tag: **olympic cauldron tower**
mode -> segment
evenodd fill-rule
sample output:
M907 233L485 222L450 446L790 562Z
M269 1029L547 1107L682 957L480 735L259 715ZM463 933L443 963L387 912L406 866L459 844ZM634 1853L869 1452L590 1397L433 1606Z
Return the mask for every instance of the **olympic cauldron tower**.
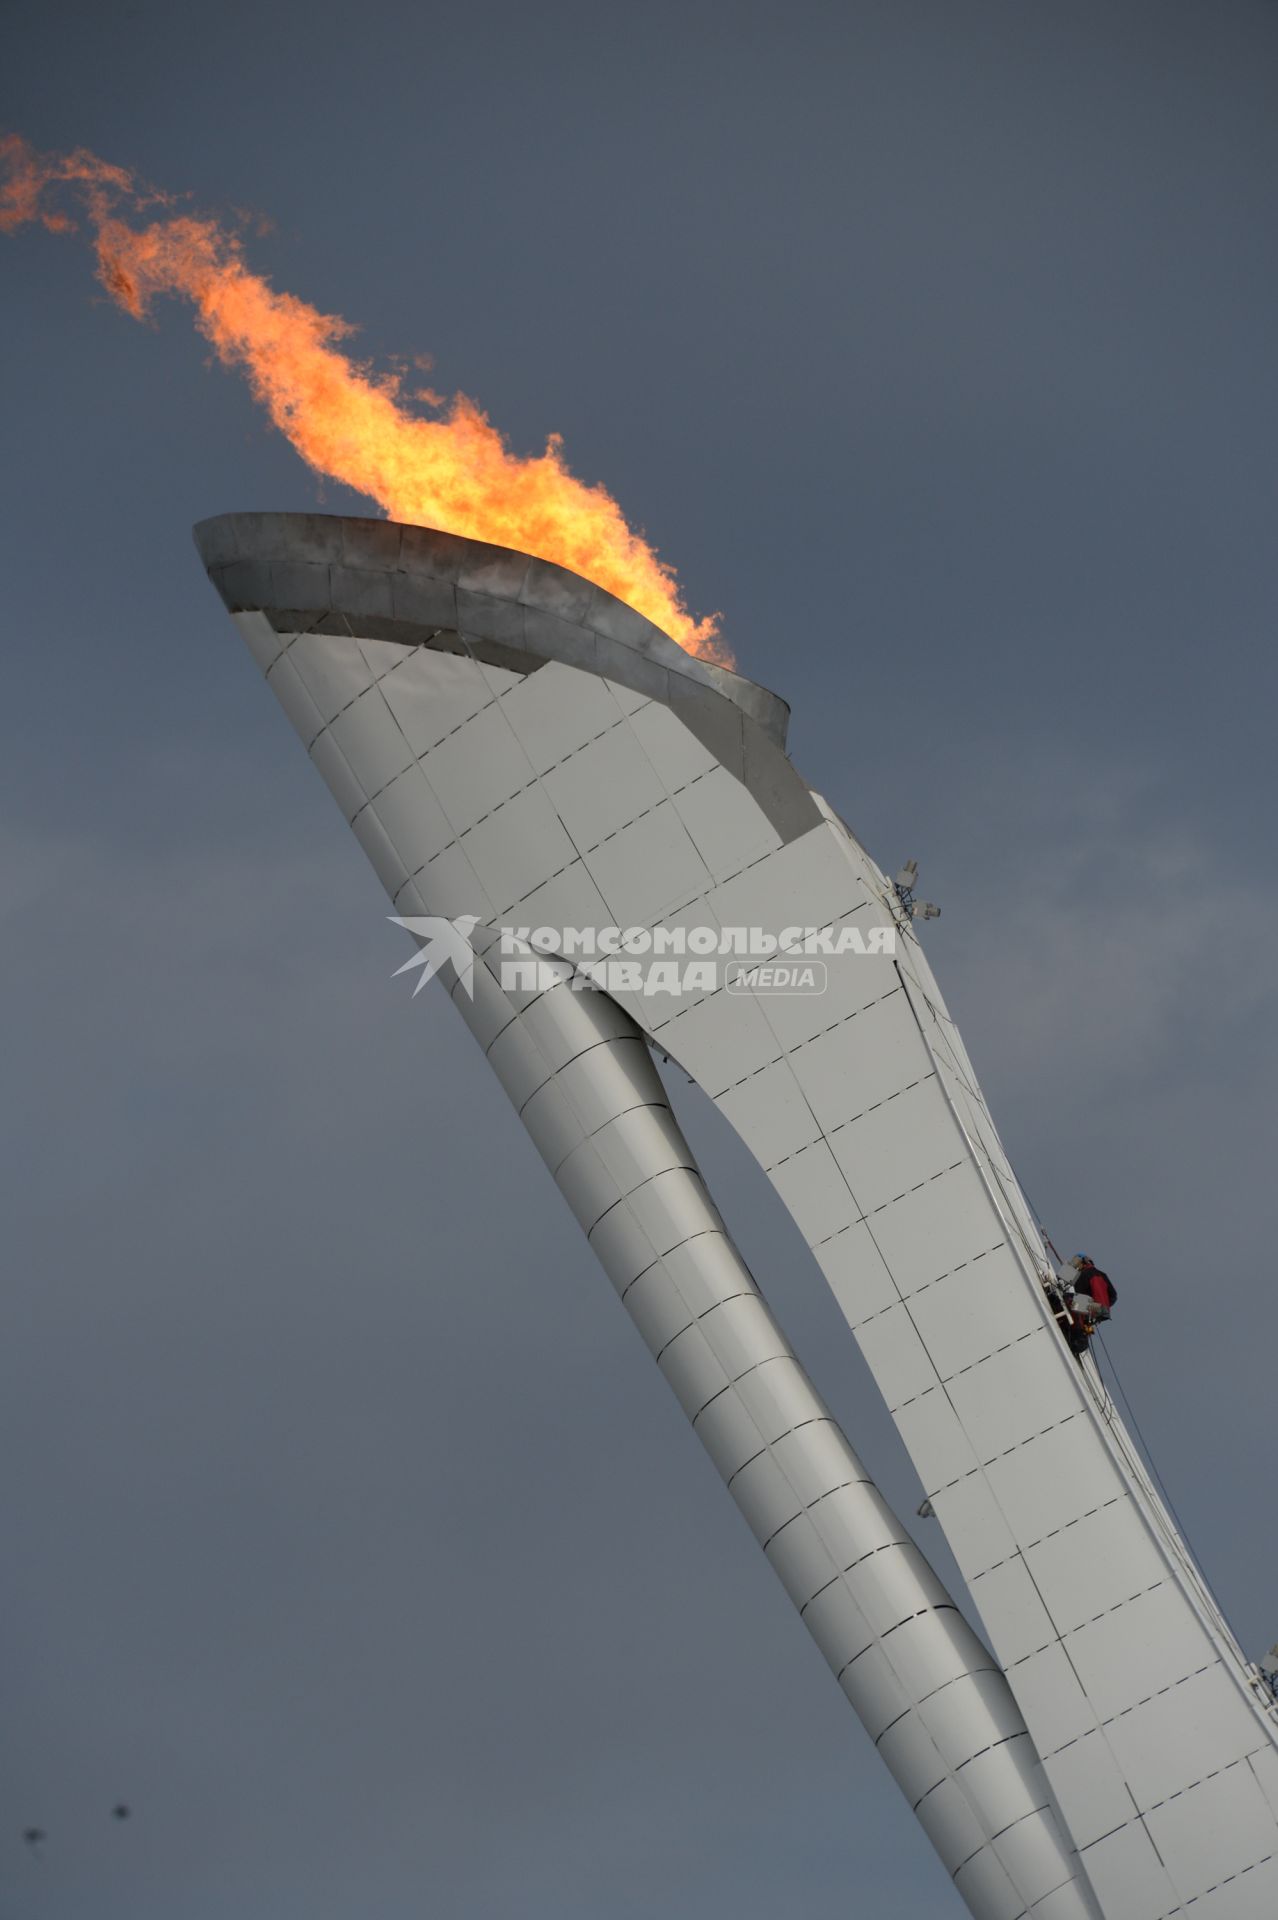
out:
M785 757L786 705L763 688L688 655L643 617L566 569L479 542L380 521L260 513L204 521L195 536L213 582L402 917L475 917L473 973L451 992L685 1413L972 1913L982 1920L1270 1920L1278 1911L1278 1726L1269 1690L1238 1647L1092 1367L1066 1348L1042 1288L1051 1263L896 890L846 826ZM652 1049L674 1058L716 1103L760 1163L807 1241L879 1385L981 1617L978 1637L887 1505L815 1391L730 1238L668 1105ZM828 930L825 993L785 997L719 987L677 995L573 987L571 960L511 980L496 930L505 927Z

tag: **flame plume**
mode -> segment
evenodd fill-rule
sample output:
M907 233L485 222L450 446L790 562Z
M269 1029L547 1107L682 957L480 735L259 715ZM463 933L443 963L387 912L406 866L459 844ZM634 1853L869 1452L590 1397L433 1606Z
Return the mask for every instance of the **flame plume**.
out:
M630 604L694 655L730 666L714 617L696 620L686 610L673 570L627 522L609 491L577 480L565 463L559 436L551 436L543 453L526 459L513 454L481 408L462 394L445 403L423 393L411 397L437 417L412 410L397 373L377 374L343 348L356 329L340 316L326 315L249 269L238 233L218 220L173 211L172 199L82 148L65 155L41 155L15 134L0 140L0 232L35 223L60 234L77 228L63 203L75 203L91 227L99 278L111 298L137 320L148 318L156 296L173 293L191 301L197 326L224 365L240 369L274 424L312 468L372 498L392 519L429 525L517 549L568 567ZM140 227L123 218L149 208L163 211Z

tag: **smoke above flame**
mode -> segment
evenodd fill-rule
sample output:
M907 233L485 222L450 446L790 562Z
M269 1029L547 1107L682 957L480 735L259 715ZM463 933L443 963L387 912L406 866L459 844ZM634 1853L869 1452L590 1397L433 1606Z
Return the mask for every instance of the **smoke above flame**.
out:
M177 295L192 303L196 325L223 364L240 370L272 421L311 468L370 497L394 520L432 526L517 549L568 567L622 599L698 657L731 665L714 616L695 620L687 611L673 570L630 525L605 487L587 485L568 470L559 436L551 436L542 455L516 456L482 410L463 394L445 402L421 391L407 395L399 372L376 373L346 349L356 327L281 291L246 264L241 233L223 221L178 211L173 199L84 149L61 155L38 153L16 134L0 138L0 232L38 223L54 233L70 233L87 220L96 254L98 278L112 299L137 320L147 319L158 295Z

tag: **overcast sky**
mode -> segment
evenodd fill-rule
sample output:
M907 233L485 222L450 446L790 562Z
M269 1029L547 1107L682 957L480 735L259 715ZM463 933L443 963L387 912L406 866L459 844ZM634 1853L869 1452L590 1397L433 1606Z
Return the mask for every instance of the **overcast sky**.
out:
M418 4L14 5L6 9L0 119L47 149L83 143L210 208L250 207L274 221L250 256L281 287L362 324L361 352L435 355L434 384L474 395L524 452L561 431L575 471L606 483L677 568L695 610L719 609L743 670L791 700L793 758L889 867L912 853L944 915L925 936L1016 1165L1059 1246L1095 1254L1122 1289L1108 1345L1182 1520L1250 1653L1278 1638L1273 1492L1275 939L1274 706L1278 16L1271 4L988 3ZM369 509L308 472L168 302L147 329L102 301L82 244L31 231L0 243L6 613L2 839L6 1238L0 1378L4 1742L0 1763L0 1910L7 1920L760 1920L845 1913L909 1920L958 1912L944 1875L723 1491L444 994L410 995L382 892L203 578L188 528L223 509ZM690 1089L675 1091L732 1227L854 1441L906 1513L918 1486L812 1261L740 1149Z

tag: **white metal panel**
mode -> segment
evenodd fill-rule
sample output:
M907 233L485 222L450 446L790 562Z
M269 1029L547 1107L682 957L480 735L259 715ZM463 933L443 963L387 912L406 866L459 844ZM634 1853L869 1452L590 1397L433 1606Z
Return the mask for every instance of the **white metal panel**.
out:
M948 1384L949 1395L980 1459L987 1460L1063 1422L1077 1411L1077 1400L1070 1377L1059 1365L1059 1353L1050 1329L1042 1326L1035 1336L990 1354L979 1366L954 1374Z
M599 676L552 660L531 673L502 697L502 708L536 772L543 774L597 736L609 733L625 720L624 713L611 689Z
M378 876L381 883L392 899L408 879L408 872L372 807L366 805L356 816L352 824L356 837Z
M775 1038L754 998L730 993L724 988L714 994L699 996L692 1006L677 1001L671 1009L653 1007L652 1033L662 1049L670 1053L701 1086L714 1089L715 1098L730 1088L735 1088L777 1057Z
M1078 1912L1079 1890L1076 1880L1072 1876L1055 1891L1042 1897L1033 1907L1033 1920L1066 1920Z
M842 1676L843 1668L873 1643L874 1637L865 1617L843 1580L832 1578L819 1589L803 1609L804 1622L833 1671Z
M934 1481L925 1481L936 1518L947 1535L963 1539L966 1557L961 1566L984 1618L983 1595L976 1592L973 1569L1000 1567L1017 1555L1014 1539L985 1475L977 1470L975 1457L961 1428L949 1426L954 1413L943 1388L920 1396L897 1422L903 1434L931 1426L928 1438L936 1451L927 1459L934 1473L946 1476L939 1488Z
M1037 1728L1040 1752L1052 1753L1096 1732L1095 1716L1090 1704L1079 1687L1077 1675L1061 1642L1054 1640L1040 1651L1017 1663L1014 1672L1015 1692L1028 1721L1032 1719Z
M1250 1754L1248 1763L1271 1810L1278 1820L1278 1749L1266 1748L1260 1752Z
M355 641L347 636L302 634L289 645L288 659L303 681L324 723L328 724L372 684L372 674Z
M1005 1248L978 1256L931 1285L914 1290L909 1297L909 1310L922 1340L932 1354L945 1355L944 1363L955 1375L982 1363L994 1349L1011 1346L1033 1337L1052 1339L1051 1330L1045 1328L1033 1302L1021 1288L1009 1288L1006 1267L1010 1260Z
M1206 1650L1203 1635L1175 1589L1167 1580L1151 1590L1135 1593L1099 1618L1093 1615L1060 1622L1070 1659L1093 1703L1103 1705L1102 1717L1106 1720L1137 1705L1202 1666ZM1192 1777L1192 1742L1186 1742L1186 1779Z
M687 1416L695 1423L700 1412L731 1385L728 1376L712 1350L700 1326L694 1324L669 1343L663 1351L659 1363L663 1374Z
M475 1038L486 1053L498 1037L515 1019L515 1011L510 1000L501 990L487 964L477 964L472 970L469 992L464 991L459 982L454 983L451 992L452 1001Z
M1082 1851L1082 1863L1091 1880L1107 1920L1165 1920L1166 1916L1183 1912L1180 1900L1147 1832L1139 1823L1129 1822Z
M931 1702L934 1693L939 1708L939 1693L962 1675L997 1669L991 1657L958 1613L928 1611L917 1614L897 1628L891 1635L891 1660L903 1683L915 1698Z
M817 1055L843 1022L854 1022L881 1005L890 1010L893 1002L903 1000L903 989L890 956L869 952L862 954L846 953L824 961L824 985L820 992L782 996L759 994L758 999L777 1042L776 1053L790 1052L797 1062L805 1057L800 1050L809 1048ZM864 907L831 921L811 923L820 928L830 924L835 939L853 931L865 937L874 919L870 909ZM774 916L762 925L780 939L788 927ZM731 924L760 925L758 921Z
M668 793L675 793L718 764L705 746L664 703L647 702L630 716L631 728L642 750Z
M947 1110L933 1081L923 1079L827 1135L862 1210L871 1217L884 1208L912 1201L920 1187L957 1166L962 1151Z
M1014 1556L999 1561L981 1578L977 1605L988 1637L1015 1689L1017 1664L1060 1640L1059 1633L1018 1552ZM942 1497L932 1496L938 1518L944 1510Z
M621 683L612 681L601 675L603 682L625 714L631 715L641 710L649 704L648 697L639 693L635 689Z
M694 1315L699 1317L720 1301L733 1296L741 1290L742 1263L730 1241L724 1233L717 1231L698 1235L664 1254L664 1266Z
M459 832L471 827L532 783L535 775L499 704L492 702L429 751L425 758L425 772L447 815Z
M323 731L313 742L310 748L310 758L328 786L345 818L349 823L366 803L368 796L329 731Z
M282 654L277 656L268 673L268 682L288 719L303 742L308 748L323 728L323 720L305 684L287 655Z
M790 1055L796 1076L821 1124L830 1131L874 1109L909 1085L932 1077L931 1063L916 1029L908 1030L902 1020L900 995L890 995L872 1002L823 1035L820 1044L801 1046ZM852 969L842 969L838 978L859 979Z
M533 1093L520 1110L520 1116L542 1159L553 1174L585 1138L582 1124L559 1081L552 1079Z
M900 1302L900 1291L884 1260L867 1221L857 1221L815 1248L815 1258L845 1316L854 1327Z
M717 1103L762 1165L769 1168L819 1138L819 1129L788 1060L764 1068L722 1094Z
M375 796L412 762L413 754L407 740L395 721L380 690L374 688L358 698L330 723L330 732L370 797Z
M522 1022L553 1069L559 1071L610 1040L633 1041L635 1030L633 1024L606 994L595 993L591 1010L592 1018L588 1036L568 1032L565 1023L559 1018L557 1004L552 996L543 995L529 1003L523 1012Z
M1204 1779L1222 1770L1255 1745L1256 1733L1245 1706L1218 1662L1151 1699L1140 1712L1117 1715L1105 1728L1105 1737L1139 1805L1147 1808L1159 1805L1184 1788L1183 1737L1185 1725L1193 1727L1195 1763Z
M1014 1886L1001 1862L986 1849L977 1854L954 1873L954 1884L963 1896L976 1910L991 1916L991 1920L1020 1920L1026 1910L1019 1890Z
M295 636L291 634L277 632L263 613L256 611L244 611L231 616L257 665L265 674L274 661Z
M639 1096L635 1090L643 1068L649 1064L647 1046L632 1029L629 1033L610 1036L556 1069L558 1081L578 1115L587 1134L593 1135L611 1124L621 1125L629 1122ZM665 1109L646 1106L637 1110L661 1127L663 1143L674 1153L677 1147L665 1124ZM610 1028L615 1022L615 1014L605 1016ZM669 1164L680 1164L679 1158L672 1158Z
M496 696L478 663L468 656L427 649L417 649L412 658L384 681L383 696L418 758L435 748L483 709L493 706Z
M962 1769L965 1784L986 1802L1013 1809L1013 1825L1033 1813L1043 1786L1037 1771L1028 1779L1017 1746L1029 1739L1001 1674L986 1672L957 1682L928 1706L928 1723L943 1757ZM975 1739L984 1743L973 1753L969 1743ZM948 1724L938 1729L941 1716L948 1716Z
M806 1514L798 1517L772 1537L765 1547L768 1559L791 1600L802 1614L837 1574L828 1551Z
M904 1437L928 1498L934 1498L942 1488L951 1490L978 1481L988 1505L997 1513L984 1476L977 1473L978 1460L945 1392L938 1382L933 1389L913 1400L907 1409L902 1409L896 1424ZM974 1515L964 1513L964 1524L977 1528ZM1005 1521L996 1537L1010 1541Z
M977 1170L963 1161L909 1195L907 1201L875 1216L874 1236L904 1296L909 1297L918 1287L929 1284L1005 1242L1006 1228L994 1213ZM1018 1274L1012 1292L1024 1291Z
M985 1838L969 1803L953 1780L942 1777L915 1807L916 1814L941 1859L953 1874L965 1863L980 1852ZM989 1912L988 1902L983 1902L978 1911Z
M780 838L767 816L734 776L717 765L682 788L672 802L711 874L717 879L726 879L780 844Z
M406 643L372 639L359 635L355 641L364 658L375 683L380 682L389 674L406 665L410 662L417 649Z
M427 903L419 889L418 882L421 876L417 875L414 879L406 881L392 898L397 916L425 916L428 912Z
M733 1496L756 1537L765 1542L770 1540L804 1508L771 1451L765 1449L739 1471L732 1481Z
M511 1020L499 1033L487 1050L488 1060L516 1110L520 1112L536 1091L549 1080L552 1070L541 1045L523 1020Z
M461 845L454 843L432 856L428 864L417 873L413 883L426 913L451 918L463 915L476 915L487 923L496 918L495 904L488 896ZM399 911L413 911L400 905Z
M465 833L465 851L500 914L509 914L539 887L575 860L575 850L544 793L535 785L516 795Z
M1046 1842L1041 1822L1031 1817L1024 1817L999 1837L999 1857L1018 1891L1028 1892L1033 1901L1032 1911L1036 1920L1043 1920L1044 1912L1043 1901L1052 1899L1062 1885L1061 1861L1055 1847Z
M660 1257L660 1251L637 1218L630 1199L623 1199L604 1212L590 1232L590 1243L600 1261L620 1289L632 1282Z
M767 855L746 872L714 888L709 899L720 925L773 928L791 925L822 927L831 924L834 918L852 914L865 898L865 887L854 878L839 843L827 827L819 827Z
M1270 1853L1253 1865L1231 1870L1226 1879L1197 1898L1193 1912L1194 1920L1270 1920L1278 1911L1278 1855Z
M862 1351L889 1408L892 1412L938 1386L934 1362L919 1338L906 1305L900 1304L881 1313L862 1325L859 1336Z
M820 1141L777 1166L770 1173L771 1182L812 1246L822 1243L859 1220L861 1214L828 1143Z
M574 859L564 869L520 899L509 912L509 924L517 930L524 927L533 932L540 927L556 930L591 929L610 925L610 913L583 862Z
M918 1714L905 1714L882 1734L877 1742L878 1750L912 1805L917 1808L920 1802L946 1780L947 1771ZM955 1863L944 1862L953 1872Z
M616 724L601 737L587 742L543 775L546 792L577 847L584 853L665 799L664 789L623 719L617 715Z
M1115 1488L1101 1446L1080 1415L1075 1414L984 1464L986 1479L1017 1541L1027 1546L1070 1527L1084 1515L1112 1503L1125 1504L1129 1497L1126 1488Z
M647 1106L630 1110L609 1121L593 1133L589 1144L606 1169L609 1179L624 1193L631 1193L666 1168L692 1165L685 1142L664 1107Z
M1144 1821L1174 1884L1188 1902L1217 1887L1242 1867L1274 1857L1273 1816L1263 1802L1253 1776L1244 1763L1224 1769L1147 1813ZM1257 1910L1257 1920L1268 1919Z
M847 1474L847 1445L841 1431L830 1418L814 1421L809 1418L773 1442L776 1459L806 1507L826 1498L831 1487L842 1484L842 1476ZM859 1483L869 1484L863 1473Z
M919 1560L905 1527L861 1471L853 1481L833 1487L821 1500L810 1503L810 1515L817 1532L826 1545L835 1564L845 1576L888 1551L909 1566L908 1584L916 1602L912 1616L918 1613L922 1595L938 1606L948 1597L933 1577L930 1587L925 1577L920 1585L915 1583L916 1565L930 1578L930 1569ZM936 1674L933 1685L943 1684L943 1675Z
M765 1441L740 1395L724 1393L704 1408L696 1422L696 1431L703 1445L725 1482L731 1479L744 1465L758 1454Z
M453 829L420 767L414 763L385 787L375 802L376 812L402 859L408 875L414 874L454 839Z
M629 1196L629 1204L642 1230L662 1255L695 1235L709 1231L724 1231L723 1221L703 1185L672 1174L655 1176Z
M652 925L669 908L697 893L708 883L705 867L670 802L663 799L660 804L583 855L588 870L608 906L612 922L623 927L634 924Z
M1089 1740L1077 1742L1055 1755L1044 1756L1044 1770L1062 1805L1069 1808L1069 1827L1075 1843L1083 1851L1133 1818L1136 1808L1112 1754L1100 1735Z
M701 1318L697 1323L729 1377L734 1380L761 1362L786 1355L788 1346L757 1294L734 1297L723 1302Z
M1042 1591L1051 1595L1054 1617L1061 1623L1094 1619L1158 1582L1165 1570L1152 1538L1142 1537L1133 1529L1129 1502L1118 1502L1101 1508L1022 1549L1029 1571ZM1235 1693L1239 1713L1250 1723L1250 1716Z
M793 1358L786 1356L760 1365L738 1383L738 1390L760 1432L773 1443L792 1430L803 1420L808 1405L806 1376Z
M898 1552L878 1554L870 1560L862 1560L845 1572L844 1576L854 1597L875 1632L889 1637L920 1610L919 1590L927 1594L933 1606L947 1604L947 1596L926 1561L910 1543L903 1542Z
M693 1323L693 1316L673 1286L662 1264L657 1263L635 1280L625 1295L626 1307L637 1329L654 1357L659 1357L670 1343Z
M901 1684L893 1666L880 1644L870 1643L845 1673L841 1683L872 1737L884 1733L900 1715ZM936 1833L929 1827L929 1836L940 1852ZM943 1852L942 1860L950 1864ZM953 1784L944 1780L940 1784Z

